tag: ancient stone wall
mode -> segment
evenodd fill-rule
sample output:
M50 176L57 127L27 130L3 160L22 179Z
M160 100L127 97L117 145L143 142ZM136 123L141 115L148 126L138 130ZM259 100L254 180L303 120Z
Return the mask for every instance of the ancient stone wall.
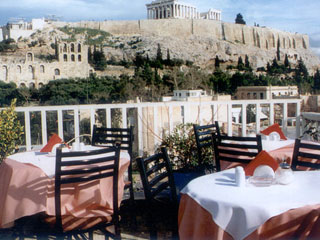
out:
M18 60L14 57L2 58L0 60L0 80L6 82L14 82L17 86L36 87L46 84L51 80L66 78L88 77L91 71L93 70L88 63L88 47L79 43L61 43L58 47L58 60L51 62L42 61L35 58L33 52L27 52L25 58Z
M254 46L265 50L272 49L276 49L278 46L283 49L309 49L309 39L307 35L286 32L264 27L256 27L244 25L211 20L195 19L158 19L156 20L145 20L123 21L110 21L96 22L84 21L72 23L54 23L58 26L68 25L75 27L85 27L103 30L115 35L144 35L163 36L183 38L193 36L209 37L218 40L223 40L235 43L241 43L250 46Z

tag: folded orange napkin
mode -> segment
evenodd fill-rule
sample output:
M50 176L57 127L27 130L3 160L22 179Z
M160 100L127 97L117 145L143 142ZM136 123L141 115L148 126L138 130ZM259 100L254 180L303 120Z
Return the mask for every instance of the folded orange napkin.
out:
M246 177L247 176L252 176L254 172L255 168L261 165L267 165L271 167L275 172L279 165L277 161L270 155L265 151L263 150L244 168Z
M42 152L51 152L53 147L56 144L64 142L62 140L57 134L53 134L46 145L39 151Z
M269 135L272 132L276 132L280 135L280 139L283 140L287 140L287 139L281 129L279 125L279 124L276 123L272 125L260 132L261 133L265 135Z

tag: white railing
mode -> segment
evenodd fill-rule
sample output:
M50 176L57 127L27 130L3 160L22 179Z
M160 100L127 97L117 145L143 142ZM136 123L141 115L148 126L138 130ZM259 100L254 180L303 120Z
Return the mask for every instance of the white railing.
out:
M147 103L117 104L87 105L22 107L15 108L23 122L24 120L25 131L24 145L27 151L41 146L47 143L49 135L48 130L57 132L60 137L66 141L74 138L79 142L79 136L83 134L91 134L94 123L100 123L108 127L113 127L113 122L121 122L120 127L134 126L136 151L140 154L153 148L160 143L163 133L173 130L174 126L180 123L190 123L207 124L214 121L218 121L224 131L229 135L237 134L237 129L239 135L246 135L252 131L257 133L267 125L272 124L276 121L280 121L285 134L293 133L293 137L300 136L300 99L282 99L280 100L250 100L197 102L169 102ZM248 120L247 118L249 107L251 113L256 115L254 121L247 125ZM239 124L235 124L237 116L234 112L238 112L238 116L242 119ZM295 127L287 126L290 121L297 122Z

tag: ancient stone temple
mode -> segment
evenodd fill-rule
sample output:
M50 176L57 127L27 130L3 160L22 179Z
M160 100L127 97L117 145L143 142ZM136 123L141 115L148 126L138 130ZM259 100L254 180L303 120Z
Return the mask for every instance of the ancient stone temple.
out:
M210 9L206 12L200 13L195 6L186 3L180 2L177 0L154 0L150 4L146 4L147 10L147 15L148 19L166 19L170 18L181 19L203 19L216 20L221 21L221 11L214 9Z

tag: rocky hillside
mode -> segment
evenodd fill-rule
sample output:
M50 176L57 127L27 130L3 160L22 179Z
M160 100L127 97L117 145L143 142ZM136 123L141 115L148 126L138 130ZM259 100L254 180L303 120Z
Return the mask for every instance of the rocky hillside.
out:
M185 61L190 61L203 69L212 70L217 55L225 67L228 65L236 65L240 56L244 59L246 54L249 58L249 61L253 69L261 67L266 67L267 63L271 63L277 54L277 50L273 48L268 50L246 45L242 43L215 39L209 37L193 35L185 38L163 36L163 37L148 35L112 35L103 31L93 29L75 28L58 28L51 26L41 31L37 31L29 39L20 39L18 45L19 49L15 56L24 56L27 51L33 51L36 57L43 59L44 56L54 54L54 49L52 46L56 40L61 41L81 41L89 45L97 45L100 50L101 45L107 59L116 62L123 60L130 62L134 60L137 53L140 53L151 58L155 57L159 46L160 46L164 60L167 56L167 51L169 51L171 59L181 59ZM313 72L320 67L320 59L309 49L300 48L298 49L280 49L280 58L283 62L287 53L291 65L295 65L300 58L302 58L309 71Z

